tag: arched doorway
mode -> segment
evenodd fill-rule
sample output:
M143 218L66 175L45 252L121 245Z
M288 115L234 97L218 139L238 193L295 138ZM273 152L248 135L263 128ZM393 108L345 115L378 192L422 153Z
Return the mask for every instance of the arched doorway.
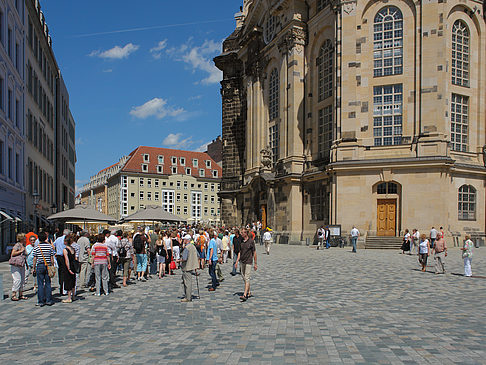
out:
M377 200L377 236L396 236L399 231L399 203L401 190L399 184L389 181L391 182L382 182L375 185Z

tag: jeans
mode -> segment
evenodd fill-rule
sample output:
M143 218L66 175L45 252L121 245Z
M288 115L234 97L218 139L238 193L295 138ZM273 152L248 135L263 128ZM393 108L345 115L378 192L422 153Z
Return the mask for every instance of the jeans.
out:
M100 289L101 290L100 286L102 280L103 289L106 294L108 294L108 282L109 278L108 269L108 265L106 264L95 264L94 267L96 282L96 292L99 296L101 293Z
M110 262L109 277L109 283L110 287L112 287L116 285L116 276L117 264L118 256L110 256L109 258Z
M467 278L468 277L472 276L472 270L471 266L472 258L470 257L464 257L464 274Z
M216 267L217 261L211 261L211 263L209 266L209 274L212 280L212 288L215 289L216 289L218 282L216 276Z
M137 262L137 270L135 271L140 272L145 273L145 272L147 268L147 255L145 254L136 254Z
M237 258L238 254L234 252L233 253L233 264L232 275L236 275L237 274L235 265ZM241 273L241 268L240 271Z
M38 263L36 270L38 289L37 296L38 294L38 304L48 304L53 303L52 298L51 278L49 277L47 269L44 263Z
M150 275L154 275L157 274L157 258L155 254L150 253L150 269L149 273Z
M63 255L57 255L55 256L58 266L58 273L59 287L60 293L61 295L65 294L64 289L63 291L64 287L63 279L64 277L63 272L68 270L66 269L65 259Z
M325 240L326 244L326 249L329 249L330 247L330 243L329 239L327 239Z
M353 247L352 252L356 252L357 250L356 246L358 237L351 237L352 245Z

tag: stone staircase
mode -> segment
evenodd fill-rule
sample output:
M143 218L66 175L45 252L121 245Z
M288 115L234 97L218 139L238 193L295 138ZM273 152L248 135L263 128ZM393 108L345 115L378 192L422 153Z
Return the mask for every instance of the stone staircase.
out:
M372 236L367 236L365 243L365 249L392 249L399 250L401 247L403 241L402 237L394 237Z

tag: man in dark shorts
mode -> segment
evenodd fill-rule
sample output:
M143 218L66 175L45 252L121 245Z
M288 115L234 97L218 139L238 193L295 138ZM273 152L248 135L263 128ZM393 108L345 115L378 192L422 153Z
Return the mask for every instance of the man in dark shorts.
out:
M245 289L243 295L239 297L242 301L246 301L251 295L250 286L251 270L251 266L254 266L254 270L257 271L257 257L255 245L254 240L250 238L247 229L244 229L240 232L243 239L241 243L240 251L234 266L237 267L238 262L241 261L241 274L245 283Z

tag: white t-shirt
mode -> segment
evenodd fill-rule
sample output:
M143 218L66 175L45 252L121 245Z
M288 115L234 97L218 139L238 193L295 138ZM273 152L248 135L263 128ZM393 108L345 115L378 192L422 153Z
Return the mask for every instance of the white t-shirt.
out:
M319 238L323 238L324 236L325 230L322 228L320 228L317 230L317 234Z
M427 239L423 240L425 241L420 242L419 247L419 252L420 254L424 254L428 253L428 243L429 243Z
M431 229L430 233L430 237L433 239L436 239L437 237L437 233L439 232L435 229Z
M164 238L164 242L166 250L170 250L171 248L172 239L170 238Z
M420 234L419 231L417 231L413 234L413 238L417 240L420 238Z
M406 233L404 239L405 237L405 241L411 240L410 239L411 235L409 234L411 233Z
M268 231L266 231L263 235L263 240L266 241L271 241L272 237L271 238L271 233Z
M359 235L359 230L355 228L354 227L351 231L351 236L354 237L358 237Z

